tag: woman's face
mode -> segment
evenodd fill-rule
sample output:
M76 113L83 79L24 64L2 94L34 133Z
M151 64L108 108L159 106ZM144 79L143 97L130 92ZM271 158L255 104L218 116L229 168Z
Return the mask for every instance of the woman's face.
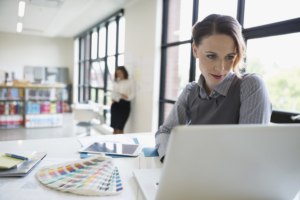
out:
M122 71L121 70L117 70L116 72L117 76L120 80L123 80L124 79L124 75Z
M225 78L232 68L237 55L236 53L236 49L234 40L229 36L222 34L212 35L202 40L202 44L197 47L193 44L193 54L195 58L199 58L199 67L201 72L205 78L206 86L208 90L209 88L209 93Z

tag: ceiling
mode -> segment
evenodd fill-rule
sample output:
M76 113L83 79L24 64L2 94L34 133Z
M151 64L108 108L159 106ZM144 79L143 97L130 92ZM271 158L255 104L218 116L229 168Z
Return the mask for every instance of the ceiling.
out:
M26 2L25 13L24 17L18 17L18 5L20 0L0 0L0 32L16 33L17 34L34 35L50 37L73 37L92 27L94 25L100 22L119 10L123 8L128 4L135 0L22 0ZM18 21L23 23L23 32L18 33L16 29Z

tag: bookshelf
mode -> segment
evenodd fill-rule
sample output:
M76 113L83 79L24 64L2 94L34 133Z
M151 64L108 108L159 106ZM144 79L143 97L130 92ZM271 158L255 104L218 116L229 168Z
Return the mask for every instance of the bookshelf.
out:
M53 127L62 126L63 120L63 88L66 86L60 85L53 85L49 86L45 85L14 86L6 86L0 85L0 129L7 129L23 127L29 128L44 127Z
M0 88L0 127L1 129L8 128L17 128L22 126L24 121L24 88Z

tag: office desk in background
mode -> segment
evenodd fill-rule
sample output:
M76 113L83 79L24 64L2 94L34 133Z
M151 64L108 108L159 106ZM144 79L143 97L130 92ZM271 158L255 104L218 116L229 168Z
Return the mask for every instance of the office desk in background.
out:
M41 139L33 140L6 141L0 142L0 152L19 151L46 151L49 153L40 164L24 178L15 177L5 178L0 178L0 200L17 199L27 200L38 199L44 200L71 199L99 199L104 200L108 199L113 200L118 200L122 199L129 200L143 200L144 198L132 174L132 170L144 168L161 168L162 165L158 157L150 157L142 158L140 157L114 158L115 163L119 170L124 187L124 191L118 195L110 196L83 196L67 193L60 192L49 188L41 184L35 177L36 172L44 166L52 165L80 159L80 155L78 151L81 147L77 137L70 138ZM154 133L142 133L140 134L124 134L123 137L138 138L154 137Z

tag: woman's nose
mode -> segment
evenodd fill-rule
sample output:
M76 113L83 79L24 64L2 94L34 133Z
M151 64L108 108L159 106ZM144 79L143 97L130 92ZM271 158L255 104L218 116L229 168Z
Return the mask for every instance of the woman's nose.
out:
M225 61L221 60L220 62L216 63L218 65L215 66L215 70L219 71L223 71L225 68Z

